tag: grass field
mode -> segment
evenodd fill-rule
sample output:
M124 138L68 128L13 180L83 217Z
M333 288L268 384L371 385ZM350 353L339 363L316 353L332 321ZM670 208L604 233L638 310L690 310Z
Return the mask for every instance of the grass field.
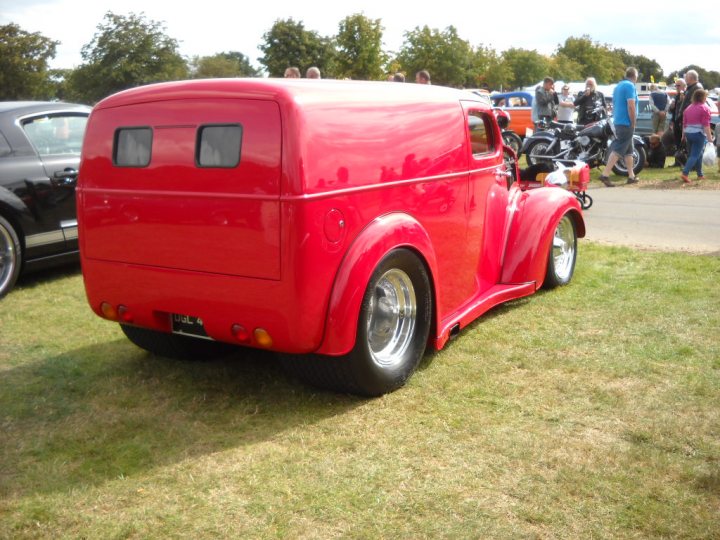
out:
M467 328L441 352L430 355L405 388L379 399L367 400L316 391L286 377L270 355L246 352L214 362L188 363L153 357L129 344L115 325L96 318L85 304L81 278L76 269L28 277L0 305L0 538L675 538L719 538L720 527L720 258L603 247L581 241L577 272L571 285L499 307Z

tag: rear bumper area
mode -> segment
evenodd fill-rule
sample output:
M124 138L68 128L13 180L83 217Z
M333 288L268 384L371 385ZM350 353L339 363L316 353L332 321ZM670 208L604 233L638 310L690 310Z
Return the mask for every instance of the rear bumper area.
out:
M88 301L93 311L105 319L101 305L106 302L116 309L122 305L122 322L165 332L171 332L171 316L182 315L200 318L209 337L219 341L289 353L309 353L317 349L321 343L326 307L324 301L290 293L288 284L278 281L151 267L83 258L82 265ZM260 344L254 337L255 329L262 329L271 337L271 344ZM246 342L238 338L238 326L244 330L241 335L250 336Z

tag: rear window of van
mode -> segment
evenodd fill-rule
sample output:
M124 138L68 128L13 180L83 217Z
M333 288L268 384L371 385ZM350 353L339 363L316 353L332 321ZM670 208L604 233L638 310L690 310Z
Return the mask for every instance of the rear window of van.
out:
M195 145L195 163L197 167L206 168L235 168L240 162L243 129L240 124L223 124L221 125L207 125L198 127ZM153 130L149 127L127 127L118 129L115 134L113 153L113 164L119 167L146 167L150 164L152 156Z
M243 131L241 126L237 124L213 125L202 126L198 131L196 150L196 162L199 167L232 168L239 164Z
M129 128L121 128L116 131L115 136L113 154L113 162L116 166L125 167L145 167L149 165L151 157L152 142L153 136L152 129L148 127L131 127Z

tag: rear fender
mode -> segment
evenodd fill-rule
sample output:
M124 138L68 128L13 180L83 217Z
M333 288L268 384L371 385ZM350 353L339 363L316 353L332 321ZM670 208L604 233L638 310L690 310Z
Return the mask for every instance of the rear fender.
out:
M406 214L394 213L377 218L364 229L355 240L344 257L335 279L328 308L323 341L316 353L336 356L347 354L354 347L359 313L363 297L368 283L373 272L382 258L395 248L404 247L412 249L426 265L432 285L437 268L435 252L426 230L413 218ZM435 292L431 291L432 295L436 306ZM437 317L436 309L433 316Z
M544 281L551 242L557 225L564 214L568 211L574 220L578 237L585 237L585 226L580 205L577 199L570 191L557 187L545 187L519 193L514 205L515 209L508 234L502 268L501 284L510 284L535 282L537 290Z

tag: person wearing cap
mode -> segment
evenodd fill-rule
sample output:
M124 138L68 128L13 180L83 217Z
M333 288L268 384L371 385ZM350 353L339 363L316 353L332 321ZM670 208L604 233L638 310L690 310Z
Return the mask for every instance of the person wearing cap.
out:
M573 121L573 116L575 109L573 97L570 94L570 87L565 83L561 89L561 93L558 97L557 122L570 123Z
M538 122L541 123L551 122L555 115L555 109L558 99L554 89L554 80L550 77L546 77L541 85L536 88L535 99Z

